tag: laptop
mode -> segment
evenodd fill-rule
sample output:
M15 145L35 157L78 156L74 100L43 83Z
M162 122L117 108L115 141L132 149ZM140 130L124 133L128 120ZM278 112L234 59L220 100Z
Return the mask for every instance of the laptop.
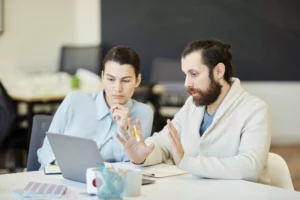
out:
M78 137L67 135L47 132L46 134L47 136L53 152L59 165L62 175L65 179L86 183L86 172L87 168L91 168L95 167L104 162L102 158L96 143L94 140ZM149 179L142 179L142 185L154 183L156 181Z

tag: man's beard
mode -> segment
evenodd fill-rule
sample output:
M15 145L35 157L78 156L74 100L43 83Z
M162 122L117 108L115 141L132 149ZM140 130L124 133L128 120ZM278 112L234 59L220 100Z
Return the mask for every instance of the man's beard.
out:
M202 89L191 88L187 88L187 91L191 96L193 92L195 92L199 94L199 96L193 96L193 101L196 106L206 106L211 104L215 102L218 98L221 93L221 90L222 86L218 83L212 78L211 77L211 82L207 90L206 91L200 90Z

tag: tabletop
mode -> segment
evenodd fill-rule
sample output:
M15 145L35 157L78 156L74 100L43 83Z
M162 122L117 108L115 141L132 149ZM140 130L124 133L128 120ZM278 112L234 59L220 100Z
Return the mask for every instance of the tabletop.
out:
M127 199L165 199L232 199L261 199L265 200L270 199L288 199L290 200L295 199L300 200L300 192L293 191L256 183L239 180L221 180L203 179L190 175L180 175L166 178L156 178L156 183L142 186L141 196L133 198L124 198ZM53 183L66 185L70 190L77 194L75 199L86 199L90 200L97 199L97 197L88 195L86 192L86 185L82 183L66 180L60 175L46 175L41 171L34 172L28 172L0 175L0 199L10 200L11 199L17 199L11 191L24 188L27 183L31 181Z

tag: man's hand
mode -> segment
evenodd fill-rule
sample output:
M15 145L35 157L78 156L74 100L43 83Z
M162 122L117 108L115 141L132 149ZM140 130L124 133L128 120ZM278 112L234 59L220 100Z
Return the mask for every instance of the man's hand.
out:
M120 131L123 132L126 130L127 130L127 122L129 115L129 110L126 106L118 104L114 104L110 109L113 115L113 119L117 121L117 124Z
M140 164L144 162L148 156L153 150L155 146L152 144L149 146L146 145L142 134L141 125L139 120L136 120L137 128L137 132L140 136L140 140L138 142L134 134L134 130L132 122L132 121L129 117L128 121L128 125L130 132L130 134L128 134L127 130L123 130L122 132L125 138L124 140L119 134L116 134L116 135L118 139L122 144L131 162L135 163L136 164Z
M182 159L184 154L184 151L180 140L179 135L176 129L170 120L168 119L167 121L168 135L172 145L172 151L173 159L176 165L178 165Z

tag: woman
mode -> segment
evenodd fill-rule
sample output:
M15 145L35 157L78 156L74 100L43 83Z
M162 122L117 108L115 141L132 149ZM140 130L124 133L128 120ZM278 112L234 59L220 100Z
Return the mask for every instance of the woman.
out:
M49 132L57 133L76 136L92 139L96 141L103 159L107 162L117 162L128 161L123 147L118 141L116 137L116 133L121 133L121 130L127 129L127 118L139 119L143 125L142 130L145 138L150 136L152 127L153 117L153 111L149 106L131 99L135 89L138 87L141 81L140 66L140 62L139 57L135 51L127 47L115 47L108 52L103 61L104 70L102 72L102 79L104 90L98 93L72 92L68 94L58 109L50 126ZM55 157L46 136L42 147L37 152L39 161L42 169L47 165L55 163Z

